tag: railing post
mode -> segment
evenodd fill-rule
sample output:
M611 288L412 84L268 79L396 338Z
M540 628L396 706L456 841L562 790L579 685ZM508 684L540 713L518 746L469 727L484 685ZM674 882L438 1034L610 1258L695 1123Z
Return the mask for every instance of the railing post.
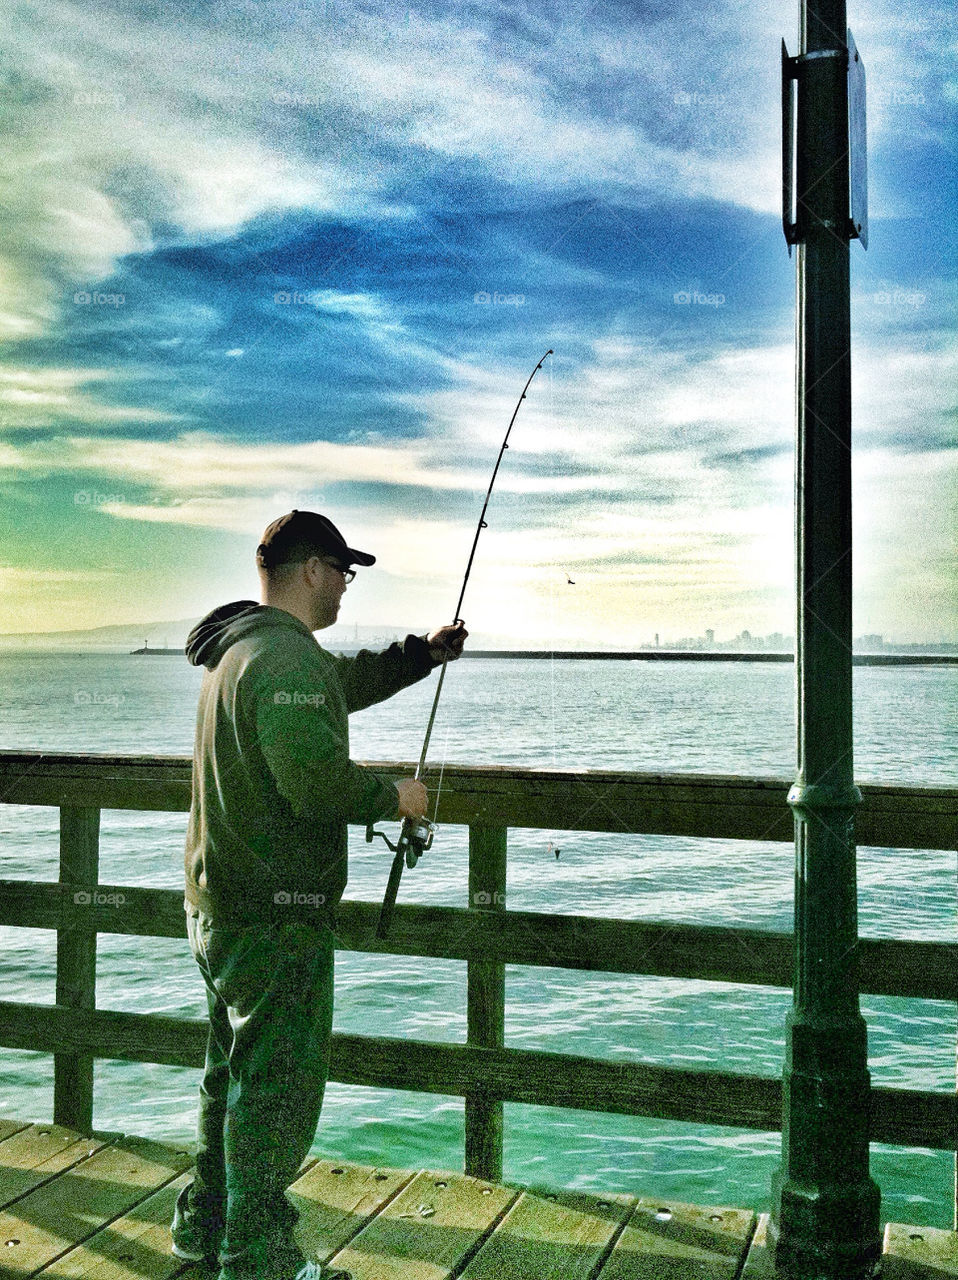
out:
M90 902L98 880L100 809L88 807L60 807L60 883L72 884L79 899L77 906L83 906L82 894L86 894ZM56 1004L74 1008L95 1009L96 957L97 932L68 925L57 930ZM54 1123L85 1134L92 1133L94 1067L92 1055L60 1053L54 1055Z
M467 1040L470 1045L499 1048L504 1046L505 971L503 963L487 960L468 961L467 1016ZM505 910L507 866L507 831L505 827L469 826L469 907L480 910ZM503 1161L503 1103L478 1091L465 1098L465 1170L467 1174L493 1181L501 1181Z

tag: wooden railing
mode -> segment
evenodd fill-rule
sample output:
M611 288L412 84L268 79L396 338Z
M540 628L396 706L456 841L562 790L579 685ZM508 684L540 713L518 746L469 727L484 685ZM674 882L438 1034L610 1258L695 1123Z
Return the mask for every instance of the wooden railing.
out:
M379 904L344 900L339 913L338 944L341 949L462 960L468 965L468 1031L465 1045L339 1034L333 1036L330 1078L343 1083L463 1096L466 1104L466 1171L496 1180L502 1172L502 1107L504 1100L773 1131L781 1128L781 1084L777 1078L687 1069L510 1048L504 1045L505 964L521 964L788 987L792 979L792 936L760 930L508 911L505 907L508 827L779 841L793 839L786 780L445 766L439 821L469 825L469 905L465 908L399 905L388 940L374 938ZM191 762L188 757L139 757L0 752L0 799L6 802L60 807L60 882L0 881L0 924L57 930L56 1005L0 1002L0 1046L55 1054L54 1121L90 1133L93 1119L93 1061L97 1056L196 1067L204 1065L207 1022L95 1009L97 932L186 938L182 891L98 884L98 841L100 809L183 811L190 807ZM855 833L862 846L946 850L958 847L958 789L865 785ZM958 943L862 939L859 966L862 992L958 1002ZM951 1092L881 1087L873 1089L873 1141L958 1151L958 1098ZM390 777L409 776L412 765L375 763L375 770Z

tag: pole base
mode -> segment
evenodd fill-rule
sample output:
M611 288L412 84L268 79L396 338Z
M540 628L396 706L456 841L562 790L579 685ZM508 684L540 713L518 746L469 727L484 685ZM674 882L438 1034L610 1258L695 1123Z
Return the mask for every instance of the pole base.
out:
M880 1214L880 1190L871 1177L854 1186L843 1185L812 1189L788 1180L781 1170L772 1178L774 1206L769 1227L769 1241L777 1272L791 1280L867 1280L877 1273L881 1257Z

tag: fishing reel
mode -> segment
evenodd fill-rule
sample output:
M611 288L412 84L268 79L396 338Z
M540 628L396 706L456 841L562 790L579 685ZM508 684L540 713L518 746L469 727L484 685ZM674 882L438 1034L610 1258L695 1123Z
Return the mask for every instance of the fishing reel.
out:
M398 841L395 845L385 833L373 829L374 824L370 823L366 829L366 841L371 844L375 836L381 837L393 853L404 858L406 867L415 867L421 855L431 847L436 828L434 824L423 817L418 819L405 818Z

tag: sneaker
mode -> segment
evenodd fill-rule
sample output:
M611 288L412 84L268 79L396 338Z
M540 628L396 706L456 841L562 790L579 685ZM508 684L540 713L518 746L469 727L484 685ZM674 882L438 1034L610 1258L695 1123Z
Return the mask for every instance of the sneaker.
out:
M216 1261L224 1233L221 1227L203 1229L201 1225L190 1220L189 1193L193 1184L189 1184L181 1190L178 1197L170 1230L172 1242L170 1251L179 1259L192 1262Z
M170 1252L185 1262L207 1262L212 1263L218 1261L220 1241L206 1243L198 1242L194 1244L180 1236L173 1236L173 1242L170 1246Z
M351 1274L341 1270L330 1270L313 1261L308 1261L296 1275L295 1280L352 1280Z

